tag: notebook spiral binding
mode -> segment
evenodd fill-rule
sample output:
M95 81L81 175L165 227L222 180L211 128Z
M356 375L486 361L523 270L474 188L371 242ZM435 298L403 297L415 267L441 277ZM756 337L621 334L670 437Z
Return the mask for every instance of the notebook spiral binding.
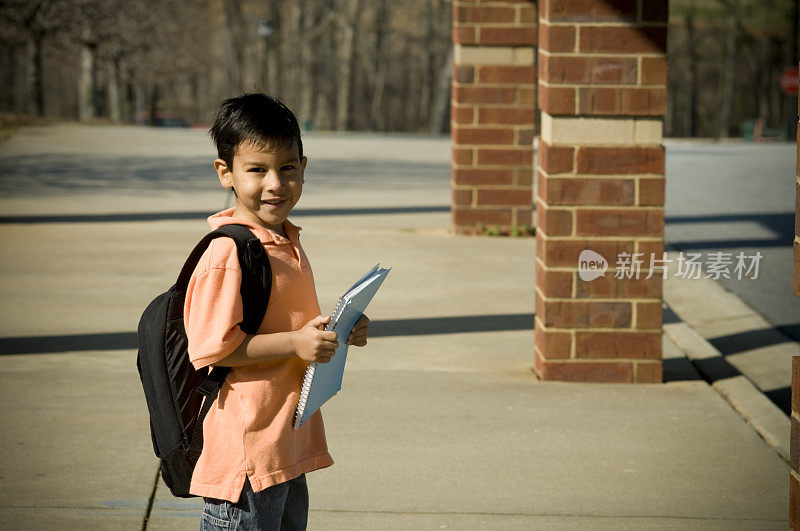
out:
M304 415L305 408L310 391L317 363L312 361L308 366L305 373L301 389L300 396L293 424L293 426L297 426ZM338 318L347 302L343 297L337 304L332 313L331 321L325 328L326 331L332 330L335 326Z

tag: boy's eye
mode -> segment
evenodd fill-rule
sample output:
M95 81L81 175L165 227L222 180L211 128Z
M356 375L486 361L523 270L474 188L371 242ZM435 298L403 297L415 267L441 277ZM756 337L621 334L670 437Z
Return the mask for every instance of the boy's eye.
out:
M296 167L293 165L286 165L281 167L281 171L289 171L294 169Z
M250 169L246 171L250 172L262 172L264 171L263 168L255 167Z

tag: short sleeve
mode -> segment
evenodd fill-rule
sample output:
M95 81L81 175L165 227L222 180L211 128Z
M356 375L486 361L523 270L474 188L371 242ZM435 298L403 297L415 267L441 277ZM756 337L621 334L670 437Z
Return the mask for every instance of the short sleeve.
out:
M240 293L241 273L236 256L235 244L226 238L213 241L199 262L188 284L184 308L184 323L188 341L188 352L191 363L198 369L217 363L236 349L247 336L238 324L243 320L243 306ZM220 240L227 240L232 245L216 244Z

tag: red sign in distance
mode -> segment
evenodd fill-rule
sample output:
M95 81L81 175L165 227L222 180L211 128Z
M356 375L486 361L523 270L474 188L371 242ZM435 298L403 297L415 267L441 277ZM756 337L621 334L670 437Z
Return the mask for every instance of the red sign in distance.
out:
M798 67L789 67L784 70L780 79L780 86L782 91L789 96L796 96L798 93Z

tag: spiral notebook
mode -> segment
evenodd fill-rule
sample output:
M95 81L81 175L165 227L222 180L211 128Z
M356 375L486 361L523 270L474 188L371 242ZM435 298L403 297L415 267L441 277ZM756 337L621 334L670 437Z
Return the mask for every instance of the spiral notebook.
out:
M348 348L347 341L350 332L383 282L391 268L381 268L379 263L354 284L339 300L331 315L331 320L324 329L337 332L338 347L330 361L322 364L310 363L305 373L294 420L294 430L299 429L321 406L341 389L342 380Z

